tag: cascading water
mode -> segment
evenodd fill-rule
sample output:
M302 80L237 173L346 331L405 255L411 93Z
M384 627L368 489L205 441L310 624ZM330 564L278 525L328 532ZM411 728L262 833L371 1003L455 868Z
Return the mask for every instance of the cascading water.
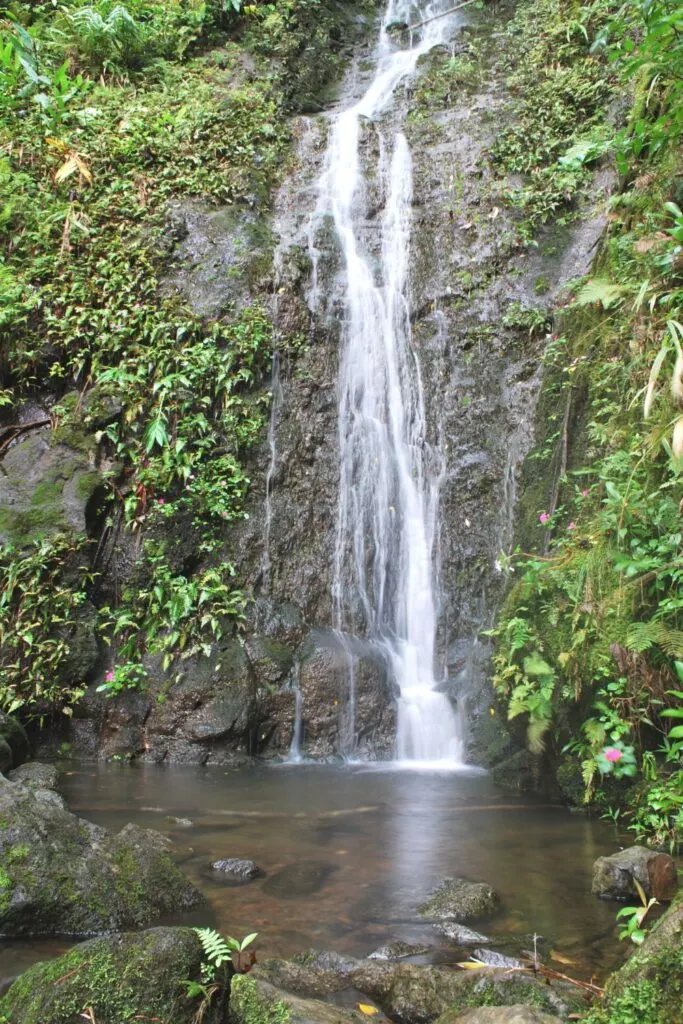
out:
M412 346L409 297L409 256L412 190L412 157L403 132L378 121L400 83L414 71L419 57L451 35L454 21L446 17L429 22L411 48L398 48L387 29L392 23L430 19L448 4L432 3L420 10L402 0L392 0L385 16L376 53L376 73L362 98L332 120L325 164L319 183L319 198L310 233L313 262L317 267L316 235L324 220L331 217L343 259L344 307L339 376L340 491L335 564L334 593L338 629L365 634L382 648L400 692L396 754L398 760L444 765L463 761L462 726L447 697L438 691L435 671L436 603L433 562L441 457L429 445L419 362ZM367 185L374 182L383 200L378 253L367 229ZM365 167L361 147L365 121L375 121L380 155Z
M270 536L272 521L272 485L277 467L276 431L278 418L283 399L283 391L280 376L280 355L277 350L273 352L272 365L271 388L272 401L268 433L268 442L270 457L265 479L264 537L261 567L264 592L268 593L270 586Z

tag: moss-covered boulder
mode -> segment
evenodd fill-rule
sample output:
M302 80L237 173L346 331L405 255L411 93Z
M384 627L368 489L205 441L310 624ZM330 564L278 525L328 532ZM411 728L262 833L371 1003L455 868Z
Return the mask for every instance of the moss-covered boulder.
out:
M89 1018L100 1024L125 1024L129 1022L152 1021L162 1024L191 1024L195 1019L202 997L187 998L185 981L199 981L203 956L201 944L195 932L188 928L155 928L138 934L125 934L91 940L78 945L65 955L49 962L36 964L15 981L0 1003L0 1020L3 1013L10 1024L80 1024ZM202 1020L204 1024L216 1024L224 1018L221 1001L218 993Z
M115 835L70 813L57 793L0 779L0 934L15 936L58 935L86 935L147 925L160 915L202 902L202 897L176 866L170 856L171 843L159 833L129 825Z
M8 772L8 779L13 782L18 782L29 788L52 790L56 789L59 776L59 769L54 765L36 761L30 761Z
M528 1006L521 1005L508 1007L484 1007L468 1010L463 1013L449 1019L449 1024L557 1024L557 1018L537 1009Z
M492 887L485 883L473 882L463 878L456 877L445 880L418 909L420 916L437 920L448 920L463 922L487 916L495 912L499 906L499 896Z
M683 894L680 894L640 947L636 949L621 969L610 976L606 984L604 998L585 1019L584 1024L683 1024Z
M28 740L23 726L12 716L0 710L0 772L5 772L12 768L20 765L28 757L29 747Z

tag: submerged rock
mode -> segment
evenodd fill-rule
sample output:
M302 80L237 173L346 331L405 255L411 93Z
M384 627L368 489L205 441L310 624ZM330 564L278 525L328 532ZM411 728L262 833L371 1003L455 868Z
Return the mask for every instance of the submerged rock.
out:
M201 998L187 999L183 982L187 980L199 981L204 954L198 936L191 928L155 928L138 934L126 934L94 939L76 946L65 955L49 962L36 964L14 982L0 1003L0 1013L12 1024L70 1024L76 1021L92 1019L99 1024L123 1024L134 1021L171 1021L175 1024L189 1024L196 1020ZM202 1019L204 1024L216 1024L224 1019L221 999L215 999Z
M369 954L368 959L373 959L385 961L393 961L424 954L430 951L432 947L424 945L418 945L407 943L401 940L394 940L381 947ZM471 933L473 936L477 933Z
M312 861L302 861L297 864L288 865L275 874L265 882L262 888L264 892L280 899L294 899L311 895L318 891L322 888L330 874L337 869L335 865L324 862Z
M473 957L492 967L511 969L519 969L524 967L523 962L519 959L508 956L497 951L481 948L475 948L472 953Z
M491 940L479 933L455 922L447 921L445 922L440 922L434 925L435 930L450 941L459 946L474 946L489 943Z
M0 934L15 936L60 935L84 935L146 925L162 914L199 904L204 899L168 856L173 844L160 833L128 824L116 835L68 812L60 795L46 789L33 789L18 782L0 782L0 817L5 825L0 833Z
M659 901L668 901L673 898L678 888L676 864L670 856L643 847L633 846L610 856L598 858L593 865L592 893L604 899L621 899L640 898L634 880L638 882L648 897L652 896Z
M232 858L227 858L213 862L210 866L212 875L220 880L237 884L245 883L265 874L253 860Z
M498 909L500 901L497 892L486 883L476 883L457 877L445 880L418 909L418 914L422 917L462 922L490 915Z

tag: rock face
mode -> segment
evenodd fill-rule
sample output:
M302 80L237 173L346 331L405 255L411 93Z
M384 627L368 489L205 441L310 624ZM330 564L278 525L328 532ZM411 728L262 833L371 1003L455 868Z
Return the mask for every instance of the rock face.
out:
M195 1019L201 999L185 997L184 980L200 980L203 951L196 933L190 928L156 928L137 934L126 934L92 940L78 945L67 954L47 963L40 963L31 968L14 983L0 1003L0 1013L12 1024L68 1024L85 1019L87 1011L98 1024L126 1024L144 1020L191 1024ZM222 1004L220 999L214 1001L203 1018L204 1024L216 1024L224 1020Z
M499 906L499 897L493 888L484 883L474 883L462 878L446 879L418 909L420 916L444 921L463 922L487 916L495 912Z
M22 725L14 718L4 712L0 711L0 772L6 772L14 767L21 765L28 755L29 746L27 737Z
M18 767L8 773L8 778L13 782L17 782L32 789L56 790L59 772L56 766L35 761L31 761Z
M174 864L169 854L172 843L159 833L129 824L115 835L68 812L60 796L48 789L34 789L17 782L0 781L0 818L4 823L0 835L0 933L10 936L79 935L144 926L162 914L198 904L204 899Z
M621 899L640 898L633 879L641 885L647 897L651 896L660 901L668 901L673 898L678 888L676 863L669 855L656 852L647 848L634 846L607 857L599 858L594 862L592 888L593 894L605 899Z

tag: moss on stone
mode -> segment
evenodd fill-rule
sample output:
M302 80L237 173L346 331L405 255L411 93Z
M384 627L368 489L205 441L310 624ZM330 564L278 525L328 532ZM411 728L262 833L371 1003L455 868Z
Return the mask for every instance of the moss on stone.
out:
M258 989L255 981L246 975L237 975L232 982L230 997L230 1005L231 1015L238 1019L241 1024L288 1024L291 1014L283 1001L268 1002L259 995Z
M0 1015L4 1013L11 1024L72 1024L84 1010L90 1007L98 1024L126 1024L130 1021L149 1019L165 1024L189 1024L197 1009L197 1000L187 1000L182 982L199 978L202 955L201 945L194 931L188 928L158 928L136 935L125 935L88 941L51 962L37 964L16 980L0 1003Z

